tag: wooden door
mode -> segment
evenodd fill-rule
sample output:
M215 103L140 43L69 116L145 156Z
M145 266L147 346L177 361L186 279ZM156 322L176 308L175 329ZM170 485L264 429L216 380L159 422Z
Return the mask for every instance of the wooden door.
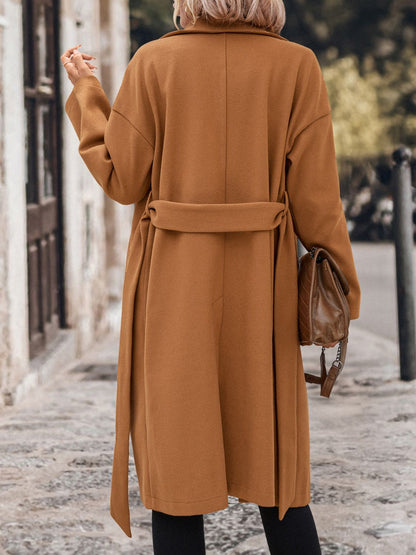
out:
M55 0L23 0L23 7L25 101L26 123L26 150L27 248L30 357L39 354L55 336L59 328L64 326L63 262L61 162L61 134L60 124L61 116L59 86L59 2Z

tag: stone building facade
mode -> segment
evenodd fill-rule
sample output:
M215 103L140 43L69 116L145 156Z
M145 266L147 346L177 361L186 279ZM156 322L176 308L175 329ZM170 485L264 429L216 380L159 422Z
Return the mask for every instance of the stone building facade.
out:
M0 0L0 219L1 223L0 250L0 405L14 404L72 359L86 352L96 340L112 326L118 329L120 301L126 249L133 207L119 205L107 197L89 173L78 152L78 139L64 111L64 103L73 88L59 59L62 51L81 42L81 50L96 55L97 74L109 98L113 102L129 59L130 43L128 0Z

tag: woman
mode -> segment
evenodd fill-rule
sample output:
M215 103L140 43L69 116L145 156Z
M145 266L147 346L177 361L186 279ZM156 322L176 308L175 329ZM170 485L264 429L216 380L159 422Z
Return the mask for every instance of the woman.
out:
M154 553L204 554L203 514L228 507L228 494L258 505L271 553L321 553L310 506L310 473L308 401L297 328L297 262L296 235L308 249L316 243L331 251L348 280L351 320L359 317L360 291L340 195L329 101L320 66L313 51L279 35L286 19L282 0L177 0L174 6L174 22L179 14L182 27L139 47L129 64L112 108L90 64L93 57L71 48L61 58L74 87L64 107L80 140L79 153L105 193L120 204L135 204L125 272L117 383L116 431L111 488L111 516L131 538L128 498L129 432L131 437L141 499L152 512Z

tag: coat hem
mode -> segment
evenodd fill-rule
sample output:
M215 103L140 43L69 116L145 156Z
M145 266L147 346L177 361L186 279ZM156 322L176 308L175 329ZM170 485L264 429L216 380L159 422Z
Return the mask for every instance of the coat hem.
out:
M176 501L171 501L152 496L141 492L140 497L144 506L148 509L159 511L168 514L176 516L188 516L196 514L201 514L219 511L228 507L228 495L222 495L197 501L186 502Z
M258 494L248 491L245 487L233 485L229 484L229 495L233 496L238 498L239 502L246 503L252 503L256 504L260 506L264 506L268 507L279 506L279 503L277 502L270 501L270 497L269 494ZM293 500L288 508L293 507L300 507L305 506L309 504L311 500L311 496L310 491L305 494L296 496Z
M143 493L140 494L141 501L147 509L159 511L168 514L176 516L187 516L215 512L225 509L229 506L228 496L236 497L240 503L251 503L263 506L276 506L267 494L261 494L249 492L246 488L229 484L228 490L227 494L213 497L196 501L187 502L166 500ZM305 495L300 495L294 498L289 507L300 507L308 505L311 500L310 492Z

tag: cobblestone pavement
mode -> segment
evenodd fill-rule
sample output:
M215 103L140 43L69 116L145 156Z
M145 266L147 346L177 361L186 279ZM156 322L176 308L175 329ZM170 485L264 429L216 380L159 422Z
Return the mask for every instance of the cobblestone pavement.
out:
M0 414L0 551L9 554L138 554L152 554L151 513L141 504L132 457L130 476L133 539L124 535L109 515L109 492L114 432L117 338L110 335L81 360L76 361L66 369L57 369L55 379L31 394L18 407L6 407ZM329 400L319 396L318 386L308 384L311 431L312 495L311 505L320 537L323 554L360 554L407 555L416 553L416 382L400 382L397 346L361 329L352 321L347 362ZM268 551L256 504L238 504L237 499L229 496L229 508L205 516L207 554L267 555ZM320 349L316 346L302 348L306 371L317 371ZM327 362L335 354L336 348L327 351Z

